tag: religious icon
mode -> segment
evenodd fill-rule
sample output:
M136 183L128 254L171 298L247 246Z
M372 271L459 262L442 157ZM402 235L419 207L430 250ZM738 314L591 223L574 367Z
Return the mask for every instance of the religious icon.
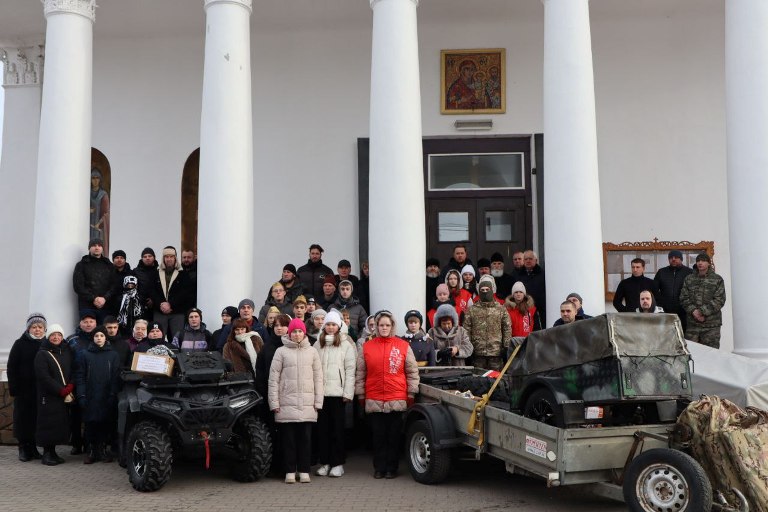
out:
M441 50L441 114L505 113L505 49L482 49L478 50Z
M104 253L108 254L109 234L109 218L110 206L109 195L102 185L102 174L100 170L95 167L91 169L90 212L90 239L97 238L103 240Z

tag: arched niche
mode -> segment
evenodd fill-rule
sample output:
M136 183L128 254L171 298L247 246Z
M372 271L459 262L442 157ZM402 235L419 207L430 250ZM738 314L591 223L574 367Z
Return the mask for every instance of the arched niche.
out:
M91 150L90 183L90 191L89 195L90 201L90 225L89 238L101 238L104 243L104 254L109 255L111 197L111 167L107 157L100 151L92 146Z
M181 186L181 250L191 250L197 255L198 213L199 166L200 152L199 148L191 152L184 165Z

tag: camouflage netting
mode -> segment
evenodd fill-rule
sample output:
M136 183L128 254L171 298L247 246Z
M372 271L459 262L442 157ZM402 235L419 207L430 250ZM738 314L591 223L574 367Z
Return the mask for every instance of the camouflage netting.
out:
M524 375L577 365L606 358L617 357L677 356L689 354L683 338L679 318L674 314L608 313L597 317L531 333L526 340L524 354L513 362L509 371L511 375Z

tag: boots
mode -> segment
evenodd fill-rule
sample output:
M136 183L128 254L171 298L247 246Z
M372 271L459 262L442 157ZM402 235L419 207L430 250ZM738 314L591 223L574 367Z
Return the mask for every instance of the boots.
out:
M110 446L106 445L101 445L101 449L100 453L101 461L105 463L110 463L114 462L114 458L113 453Z
M27 446L28 452L31 458L39 460L42 457L37 448L34 442L30 443L27 443Z
M88 450L83 462L85 464L92 464L101 460L101 445L95 443L91 443Z
M55 445L50 447L50 451L53 458L59 464L66 462L65 459L64 459L57 454Z
M43 465L52 466L58 465L59 463L55 454L55 449L52 447L44 447L44 452L42 456L41 462Z
M31 456L28 452L26 445L22 444L19 444L18 449L18 453L19 451L18 457L19 461L23 462L27 462L33 459L32 458Z

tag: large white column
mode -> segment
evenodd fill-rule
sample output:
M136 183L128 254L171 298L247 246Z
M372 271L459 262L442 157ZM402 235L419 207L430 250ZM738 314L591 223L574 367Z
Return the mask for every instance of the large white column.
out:
M763 318L764 284L768 279L768 269L754 260L768 251L768 241L763 231L768 223L768 135L768 29L768 3L763 0L727 0L725 15L725 56L728 202L732 296L727 298L732 301L735 353L768 361L768 332L762 328L759 319Z
M547 321L550 326L559 316L559 305L570 292L576 291L582 296L590 314L604 313L601 212L599 186L594 87L588 0L543 0L545 9L544 74L544 226L546 257Z
M201 128L199 179L198 224L198 304L209 322L217 318L222 308L252 295L254 256L254 211L252 125L250 47L250 28L251 0L205 0L206 29Z
M5 63L5 71L2 83L5 95L3 121L2 157L0 164L0 217L0 239L11 241L18 250L26 253L31 251L34 227L35 205L34 196L36 184L38 140L39 130L43 56L43 49L42 45L17 48L0 48L0 59ZM31 259L18 257L17 251L0 251L0 281L3 285L3 291L0 295L0 309L4 312L0 318L0 332L19 332L28 313L31 267ZM0 337L0 368L4 368L14 337Z
M371 0L373 15L370 113L369 257L371 273L371 287L370 296L372 312L386 308L395 314L399 331L403 331L403 315L410 309L422 309L425 302L424 273L424 259L426 251L422 151L420 84L416 11L419 0Z
M76 320L76 298L72 285L72 274L75 263L88 251L90 170L92 106L92 28L94 21L95 0L44 0L44 13L47 21L45 53L46 58L41 107L37 179L29 310L43 312L49 321L62 324L66 330L74 327Z

